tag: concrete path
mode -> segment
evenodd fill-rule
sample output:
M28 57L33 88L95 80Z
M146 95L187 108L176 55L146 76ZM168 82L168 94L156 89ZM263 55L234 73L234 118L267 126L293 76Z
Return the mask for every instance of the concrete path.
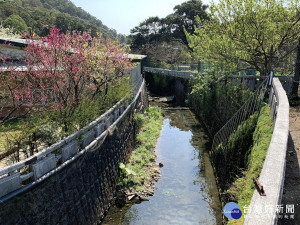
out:
M290 107L290 118L289 122L290 128L290 133L287 153L286 162L286 171L284 189L282 199L283 213L281 214L283 218L278 220L278 225L299 225L300 223L300 162L300 105L294 107ZM287 205L294 205L294 213L290 213L286 213L286 209ZM294 214L294 218L293 220L292 215Z

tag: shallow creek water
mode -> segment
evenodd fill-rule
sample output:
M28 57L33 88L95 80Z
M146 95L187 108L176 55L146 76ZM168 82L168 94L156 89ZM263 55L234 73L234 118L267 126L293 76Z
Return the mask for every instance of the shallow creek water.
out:
M218 224L222 224L222 219L221 204L218 196L218 192L213 171L206 148L208 139L193 112L189 110L166 110L165 117L161 133L156 145L157 163L161 162L164 166L161 169L161 177L156 184L154 195L149 197L150 201L145 201L141 203L123 207L122 210L116 207L112 207L103 224L110 225L114 224L147 225L177 225L187 225L202 224L206 225Z

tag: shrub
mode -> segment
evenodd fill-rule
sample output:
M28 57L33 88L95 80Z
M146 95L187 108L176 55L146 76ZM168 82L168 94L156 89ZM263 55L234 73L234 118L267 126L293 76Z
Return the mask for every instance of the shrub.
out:
M251 91L243 87L241 84L237 85L233 84L226 79L226 75L222 79L218 74L221 72L217 70L213 71L213 70L204 75L200 74L192 81L192 90L188 98L189 103L200 117L205 125L206 129L210 132L209 133L212 139L216 132L222 128L225 123L229 120L240 107L244 104L251 94Z

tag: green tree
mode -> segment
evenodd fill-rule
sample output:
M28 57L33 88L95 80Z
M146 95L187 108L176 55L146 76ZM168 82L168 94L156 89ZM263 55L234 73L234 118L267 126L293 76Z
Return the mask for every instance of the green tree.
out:
M188 42L184 31L185 28L189 33L193 33L195 29L195 26L199 26L199 22L195 20L197 16L203 20L207 20L208 19L207 15L206 10L208 7L207 5L203 5L201 1L197 0L190 0L174 7L174 13L167 17L166 18L167 23L169 23L169 27L171 27L171 31L173 39L178 39L182 41L184 44L188 46Z
M260 72L260 74L268 75L272 70L276 72L283 72L292 71L292 67L287 69L285 65L292 65L295 59L294 57L295 49L300 32L299 0L293 0L287 1L281 0L220 0L218 4L213 4L210 9L209 20L204 21L199 18L196 20L203 25L196 27L194 33L186 32L190 47L194 50L195 56L202 61L208 61L226 67L230 70L234 70L239 69L243 70L248 69L254 69Z
M40 36L45 36L49 34L48 29L45 29L45 26L52 26L55 24L55 20L58 13L55 13L46 9L42 8L35 8L33 12L31 14L32 20L35 21L31 25L32 28L35 33Z
M61 27L65 32L67 27L71 27L76 30L82 31L86 31L90 29L93 37L97 36L98 31L99 32L103 33L103 37L112 38L114 39L117 38L117 34L115 30L111 29L104 25L100 20L93 16L92 16L81 8L76 6L69 0L4 0L0 1L0 21L5 21L9 16L14 15L19 15L25 22L28 27L30 27L30 31L32 31L39 36L44 36L48 35L48 30L43 27L47 25L50 27L58 23L58 27ZM56 21L56 18L58 15L59 17ZM66 24L62 24L65 20Z
M14 15L9 16L8 18L4 20L3 25L5 28L9 28L13 29L16 33L20 33L20 34L26 31L27 31L28 28L24 20L18 15L12 14Z
M30 7L43 7L43 6L40 0L23 0L23 6Z
M65 33L68 30L72 28L73 24L73 18L69 15L65 13L60 13L62 14L59 14L56 18L55 24L61 31Z
M114 30L107 27L107 26L103 25L102 21L91 15L80 7L76 7L76 5L69 0L40 0L45 8L52 9L54 9L62 13L64 13L68 14L73 17L75 23L82 23L84 28L89 29L91 29L91 32L92 36L96 36L97 32L101 32L103 35L103 37L114 38L112 39L116 38L116 34ZM78 20L79 17L82 20ZM75 30L76 28L76 24L74 28ZM82 25L78 27L82 28Z
M13 5L5 2L4 4L1 4L1 16L2 18L6 18L14 14L18 14L18 11L16 5Z
M166 33L168 32L164 27L163 29L162 20L158 17L149 17L149 18L142 22L137 26L130 31L131 33L130 37L132 41L131 46L134 49L143 48L147 48L147 45L151 44L155 44L160 41L163 41L166 37Z
M205 21L207 18L206 10L208 6L202 4L201 0L190 0L174 7L174 12L166 17L161 19L158 17L150 17L131 30L131 34L129 38L131 39L131 45L132 49L149 48L149 45L153 45L164 42L170 43L177 40L188 47L188 42L184 32L184 28L193 34L194 28L199 22L194 18L197 16Z

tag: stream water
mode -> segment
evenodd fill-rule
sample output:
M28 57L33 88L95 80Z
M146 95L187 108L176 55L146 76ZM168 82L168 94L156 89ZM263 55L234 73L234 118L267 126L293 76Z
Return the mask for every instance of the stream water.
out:
M124 207L120 209L116 207L112 207L103 224L110 225L115 224L148 225L187 225L202 224L206 225L218 224L222 224L222 217L221 204L219 200L217 188L213 171L206 148L208 139L204 132L202 127L191 110L166 110L165 117L161 133L156 146L157 162L162 162L164 166L161 169L161 177L156 184L154 195L150 196L150 200L142 203Z

